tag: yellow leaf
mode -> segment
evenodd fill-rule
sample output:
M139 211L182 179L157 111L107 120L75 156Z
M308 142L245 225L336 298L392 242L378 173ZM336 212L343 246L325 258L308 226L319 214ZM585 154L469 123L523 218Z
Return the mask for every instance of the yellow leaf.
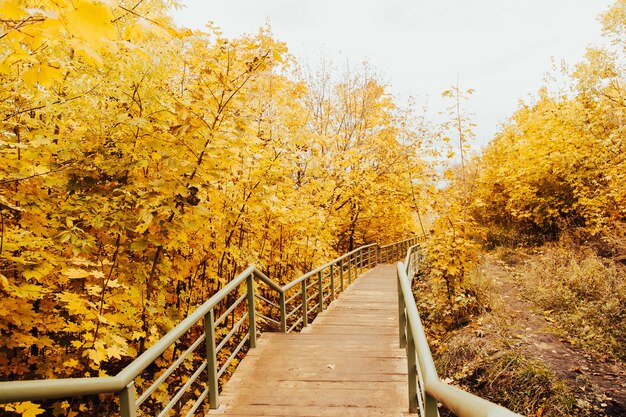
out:
M118 45L120 45L133 52L139 56L141 58L153 60L155 59L154 56L150 55L146 50L135 44L131 42L123 40L118 42Z
M78 361L75 359L71 358L63 363L64 366L68 368L73 368L79 365Z
M9 287L9 282L7 278L4 275L0 274L0 288L4 289Z
M28 402L16 403L13 407L14 411L22 415L22 417L34 417L45 412L45 410L41 409L38 404L35 404L31 402L27 401Z
M46 64L32 65L28 70L23 73L23 80L29 84L32 85L38 84L44 87L49 87L53 81L57 81L62 80L63 76L63 72L60 68L56 68Z
M8 68L17 62L23 62L25 63L36 62L35 58L32 55L25 52L16 52L10 54L3 60L3 64Z
M33 300L37 299L42 298L43 294L47 293L48 290L39 285L29 284L18 286L11 286L11 292L18 297L25 298Z
M64 271L64 273L68 278L72 279L76 279L85 278L89 276L91 272L82 269L76 268L68 268L68 269Z
M118 346L112 346L108 348L107 349L107 354L109 358L120 359L121 359L121 357L126 355L126 352Z
M25 17L26 13L23 8L19 7L15 0L0 0L0 15L6 18L11 19L19 19Z
M68 43L74 50L76 56L81 58L86 64L97 67L102 65L103 63L102 57L96 52L96 50L84 43L76 39L71 39Z
M125 37L130 40L143 39L148 35L154 35L160 38L169 38L171 34L160 26L144 18L140 18L135 24L131 25L127 28L125 33Z
M103 4L87 0L74 0L74 10L67 15L67 27L71 35L84 41L89 47L96 51L100 51L106 41L114 38L116 33L112 22L114 18L110 8Z
M146 336L146 333L142 331L134 331L131 338L133 340L138 340L141 338Z
M92 360L96 365L100 364L103 360L106 360L106 352L95 349L90 349L87 354L90 360Z
M101 271L97 270L91 270L93 271L89 271L89 274L95 278L99 279L103 279L105 278L105 274Z
M38 264L31 268L26 268L22 273L23 277L29 280L33 279L39 282L41 282L43 278L47 276L54 268L54 266L47 262L43 262Z

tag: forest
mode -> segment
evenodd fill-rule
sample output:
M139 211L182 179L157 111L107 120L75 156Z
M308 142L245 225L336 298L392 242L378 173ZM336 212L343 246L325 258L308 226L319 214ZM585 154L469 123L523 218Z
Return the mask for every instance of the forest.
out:
M420 156L424 151L419 126L410 109L397 107L384 85L367 66L343 75L299 72L286 47L264 27L256 34L228 40L216 29L193 31L175 27L166 13L174 2L156 1L109 3L89 0L1 2L0 77L2 83L0 155L0 379L7 380L113 375L252 262L271 278L283 282L364 243L397 241L412 235L418 224L414 211L429 168ZM39 407L19 405L14 411L37 416ZM58 403L55 415L74 415L68 404Z
M541 357L509 341L518 338L499 288L515 287L515 293L569 345L626 375L626 282L626 92L624 82L626 43L626 1L619 0L600 16L607 45L589 48L583 61L562 70L568 86L545 85L531 102L522 102L483 151L473 150L472 119L462 108L474 91L456 85L442 93L449 98L448 121L439 125L422 118L411 103L400 104L376 70L367 64L342 71L325 64L312 69L301 66L267 25L251 35L228 40L215 25L201 32L175 26L169 14L176 1L1 0L0 79L2 84L0 154L0 381L114 375L250 264L282 283L363 244L392 242L419 235L426 262L415 292L441 373L452 381L527 416L617 415L626 409L624 387L612 399L563 376ZM81 416L83 404L53 403L49 412L32 403L0 404L6 415Z

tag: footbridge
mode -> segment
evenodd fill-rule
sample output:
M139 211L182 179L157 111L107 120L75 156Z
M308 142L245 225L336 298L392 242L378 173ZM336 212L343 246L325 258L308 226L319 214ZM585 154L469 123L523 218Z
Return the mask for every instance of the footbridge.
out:
M116 375L103 377L0 382L0 402L43 401L60 398L89 402L94 395L101 401L115 401L121 417L149 415L164 416L412 416L437 417L442 407L461 417L519 416L507 409L442 382L437 375L412 292L412 282L420 267L420 253L416 238L387 245L372 244L360 247L282 285L266 276L254 266L250 266Z

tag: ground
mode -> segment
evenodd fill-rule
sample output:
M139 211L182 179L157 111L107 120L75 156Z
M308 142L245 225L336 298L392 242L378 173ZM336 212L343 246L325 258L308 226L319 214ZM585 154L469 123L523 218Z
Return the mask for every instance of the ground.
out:
M597 415L616 416L626 416L626 368L623 363L609 360L600 353L586 352L575 346L575 343L560 331L549 311L539 311L533 303L522 295L520 280L524 279L523 274L517 272L515 266L511 266L493 256L487 256L483 263L483 274L493 279L494 287L501 297L504 317L509 317L509 332L517 342L512 345L526 356L543 362L556 376L567 384L576 399L577 405L581 408L594 410Z

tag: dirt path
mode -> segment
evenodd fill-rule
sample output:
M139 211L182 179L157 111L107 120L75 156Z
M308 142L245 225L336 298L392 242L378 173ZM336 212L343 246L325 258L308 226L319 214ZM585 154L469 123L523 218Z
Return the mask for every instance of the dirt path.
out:
M500 289L505 308L511 318L511 335L519 341L518 347L530 357L541 360L561 379L571 387L581 407L586 408L590 406L597 410L599 416L626 417L626 369L583 351L573 346L559 334L550 315L536 312L533 303L525 299L522 295L518 281L521 277L502 261L489 258L485 263L484 267Z

